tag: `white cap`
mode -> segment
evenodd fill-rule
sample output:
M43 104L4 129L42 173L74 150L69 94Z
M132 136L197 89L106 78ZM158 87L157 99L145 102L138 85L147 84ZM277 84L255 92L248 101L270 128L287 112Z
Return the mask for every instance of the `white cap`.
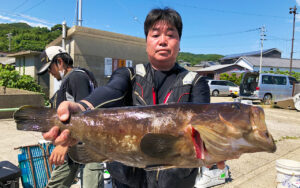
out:
M43 65L40 70L39 70L37 74L44 74L47 70L53 61L54 58L59 54L67 53L62 47L58 46L53 46L46 48L42 53L40 57L41 61L41 62Z

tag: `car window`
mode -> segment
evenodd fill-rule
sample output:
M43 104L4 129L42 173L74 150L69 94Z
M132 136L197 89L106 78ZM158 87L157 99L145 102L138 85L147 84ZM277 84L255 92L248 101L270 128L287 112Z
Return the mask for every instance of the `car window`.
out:
M265 75L263 75L262 78L262 84L273 84L273 76Z
M217 85L217 81L211 81L211 85Z
M289 77L290 86L291 85L293 85L293 83L298 83L298 81L293 77Z
M226 81L226 85L229 86L236 86L234 87L238 86L233 83L228 81L227 83Z
M218 85L226 86L226 84L227 86L226 81L219 81Z
M276 76L273 77L274 83L274 84L279 85L286 85L287 83L286 77Z

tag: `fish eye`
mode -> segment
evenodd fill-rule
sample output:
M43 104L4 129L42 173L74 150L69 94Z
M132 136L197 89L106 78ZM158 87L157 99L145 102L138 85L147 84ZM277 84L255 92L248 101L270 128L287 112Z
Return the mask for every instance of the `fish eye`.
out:
M267 131L265 134L266 137L269 137L269 133Z

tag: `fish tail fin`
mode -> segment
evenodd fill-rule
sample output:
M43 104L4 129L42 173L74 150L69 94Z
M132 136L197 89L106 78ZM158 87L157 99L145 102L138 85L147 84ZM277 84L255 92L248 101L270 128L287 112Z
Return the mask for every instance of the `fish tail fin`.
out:
M15 121L17 125L17 129L20 130L28 131L47 132L53 125L53 118L56 114L56 110L45 107L24 106L22 106L15 112L13 116Z

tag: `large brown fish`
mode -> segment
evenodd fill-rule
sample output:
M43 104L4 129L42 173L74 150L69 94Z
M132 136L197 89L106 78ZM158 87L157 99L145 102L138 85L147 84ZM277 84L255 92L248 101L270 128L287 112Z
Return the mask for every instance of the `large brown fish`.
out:
M268 131L265 122L263 108L237 103L226 103L198 104L184 103L182 104L172 104L164 105L97 109L73 115L67 123L63 123L59 120L55 110L46 108L28 107L21 107L14 115L18 130L37 131L43 132L48 131L53 125L57 125L62 129L69 129L72 137L83 142L76 150L71 149L69 154L71 158L80 163L107 161L118 161L126 165L144 168L149 167L168 166L184 168L200 167L201 166L214 164L214 163L239 157L243 153L248 153L264 151L269 152L275 152L276 146L271 135Z

